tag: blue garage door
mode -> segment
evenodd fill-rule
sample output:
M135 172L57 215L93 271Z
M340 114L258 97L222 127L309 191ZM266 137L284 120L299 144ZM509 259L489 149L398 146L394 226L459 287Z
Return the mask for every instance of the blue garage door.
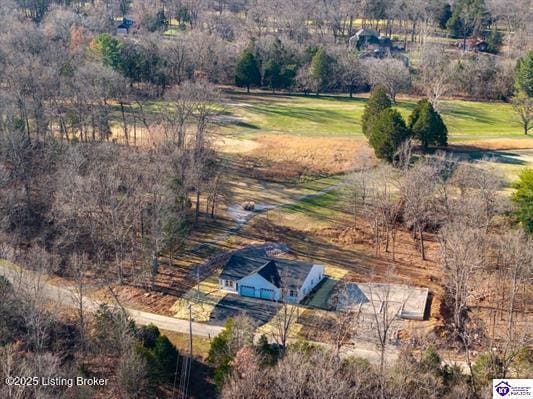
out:
M261 288L260 291L260 297L264 299L273 300L274 300L274 290Z
M240 286L240 295L245 296L251 297L255 297L255 288L250 286Z

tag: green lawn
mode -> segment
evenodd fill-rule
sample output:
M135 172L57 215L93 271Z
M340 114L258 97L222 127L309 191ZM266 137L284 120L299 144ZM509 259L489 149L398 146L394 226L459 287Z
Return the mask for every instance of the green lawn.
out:
M361 119L366 99L335 96L295 96L262 94L249 96L243 95L234 96L228 109L228 115L241 118L241 122L228 123L223 130L227 133L248 137L258 134L284 134L308 136L341 136L362 136ZM450 141L459 140L474 140L492 138L520 138L524 136L517 122L510 104L475 102L456 100L452 101L444 101L442 107L442 115L449 129ZM397 108L406 119L415 105L416 100L398 101Z
M292 213L302 213L308 216L321 220L334 217L339 215L338 207L342 196L343 195L341 189L336 189L331 191L308 197L286 207L287 212Z

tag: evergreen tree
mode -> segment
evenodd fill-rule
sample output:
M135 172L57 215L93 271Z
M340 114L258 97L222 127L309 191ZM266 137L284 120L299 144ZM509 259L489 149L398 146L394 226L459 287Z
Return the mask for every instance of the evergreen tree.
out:
M140 339L140 343L136 348L137 352L142 355L148 365L149 377L152 383L156 384L164 381L169 382L173 380L177 361L179 354L175 347L166 336L160 334L159 328L152 324L140 329L137 334Z
M294 85L297 72L297 65L295 64L288 64L290 65L286 65L282 68L281 75L282 83L282 87L290 91L291 89Z
M409 128L413 137L420 142L423 148L427 149L430 145L447 146L447 129L439 113L434 109L432 105L427 99L424 99L419 101L409 118Z
M131 7L131 0L120 0L119 6L120 12L123 17L128 13Z
M451 18L452 14L452 9L450 4L446 3L442 8L439 14L438 19L438 23L440 28L442 29L446 29L447 23L450 18Z
M214 379L217 385L221 386L231 369L231 362L234 358L237 352L244 346L253 345L253 332L254 330L249 318L245 316L238 316L235 318L228 318L225 324L225 329L213 339L208 355L207 361L215 367Z
M533 51L531 51L522 58L518 60L515 72L515 93L513 99L513 107L519 118L525 134L527 135L532 126L533 116Z
M364 135L368 138L373 124L378 114L384 110L391 107L392 103L385 89L380 86L376 86L372 91L369 99L366 105L364 111L362 118L362 128Z
M370 130L369 142L375 152L376 157L382 159L392 162L394 158L394 155L398 148L405 140L409 138L409 131L402 117L399 112L391 108L387 108L378 114Z
M324 49L318 49L312 58L310 67L311 69L311 76L315 83L316 95L318 96L321 90L326 86L330 72L330 65L331 61Z
M524 170L523 170L514 186L516 191L512 194L512 200L516 207L515 213L523 228L527 233L532 234L533 232L533 169L529 168Z
M92 46L96 51L102 59L103 64L112 68L116 70L120 70L122 62L121 52L122 50L122 46L121 42L107 33L103 33L95 37Z
M487 8L484 0L459 0L455 5L453 12L446 24L447 29L456 37L459 37L463 39L463 45L467 44L465 39L471 35L477 35L483 28L487 26L490 21L490 14Z
M518 60L516 69L515 74L515 90L524 92L528 97L533 97L533 51L531 51L522 58Z
M503 42L503 37L502 33L498 31L496 26L495 25L487 37L488 48L487 51L493 54L497 54L498 53Z
M271 45L267 56L268 60L264 63L263 76L263 85L270 87L274 93L276 89L286 89L290 90L294 84L296 73L296 66L294 56L287 51L280 40L276 39Z
M246 87L248 94L250 91L250 86L260 86L261 82L261 73L259 67L259 63L256 57L250 48L244 50L239 59L236 67L235 78L235 82L237 86L242 87Z
M152 32L161 31L168 29L169 21L165 14L164 10L158 10L155 15L148 15L142 20L141 24L146 27L148 31Z
M275 60L269 60L265 63L264 70L264 84L270 87L274 93L276 89L283 88L283 80L282 69L279 63Z
M161 335L156 339L153 351L154 357L157 359L159 378L164 381L172 381L174 375L177 362L179 354L175 347L166 336Z

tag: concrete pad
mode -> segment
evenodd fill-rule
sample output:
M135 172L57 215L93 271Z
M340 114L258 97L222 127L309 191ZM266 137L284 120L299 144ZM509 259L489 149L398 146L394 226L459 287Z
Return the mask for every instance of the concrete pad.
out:
M373 283L369 284L365 283L348 283L343 293L339 293L339 300L337 306L337 310L344 310L349 308L359 310L363 314L381 313L385 310L404 319L423 320L424 316L429 292L428 288L415 287L404 285Z

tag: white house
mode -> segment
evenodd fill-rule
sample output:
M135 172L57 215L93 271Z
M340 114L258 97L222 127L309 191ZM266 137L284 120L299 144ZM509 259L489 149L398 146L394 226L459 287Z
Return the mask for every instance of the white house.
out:
M225 265L219 279L219 287L226 291L236 293L242 296L259 298L277 301L284 299L288 301L300 303L324 277L324 266L302 262L265 256L256 256L251 253L233 254Z

